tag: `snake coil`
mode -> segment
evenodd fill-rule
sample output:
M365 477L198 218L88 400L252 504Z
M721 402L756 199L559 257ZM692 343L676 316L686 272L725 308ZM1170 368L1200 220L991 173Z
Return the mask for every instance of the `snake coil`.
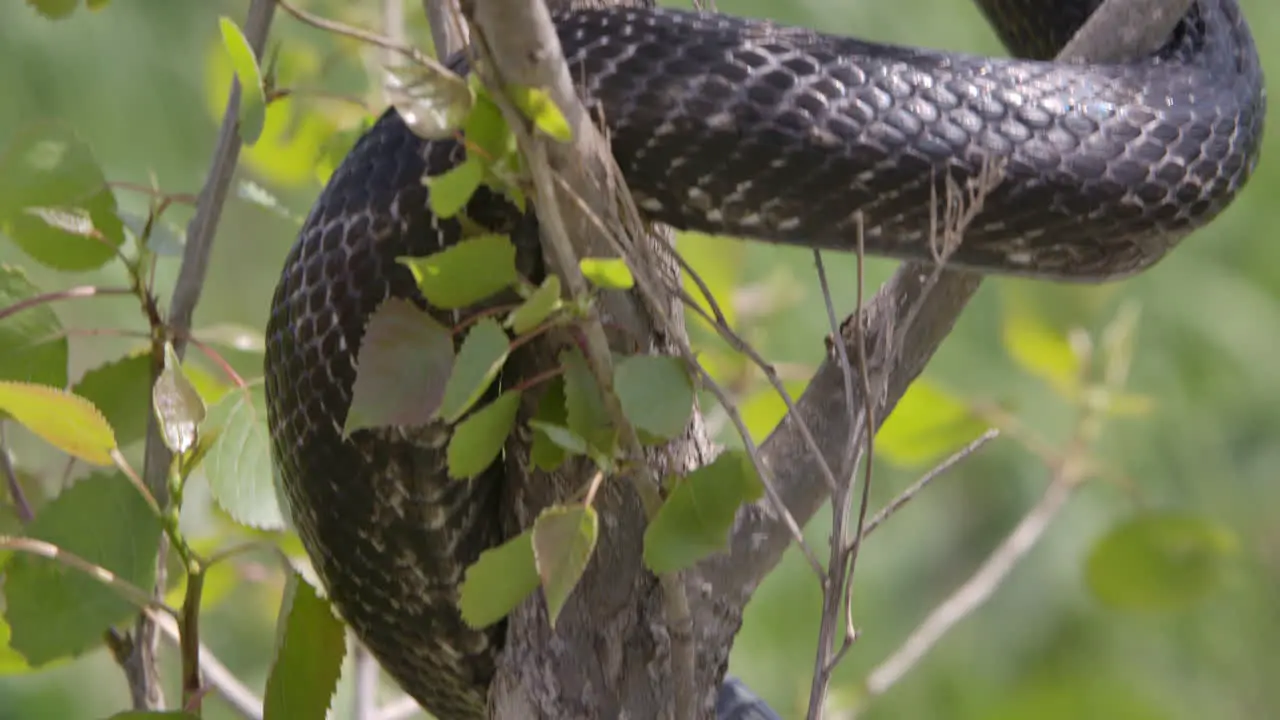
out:
M1244 186L1258 159L1266 103L1258 55L1236 0L1198 0L1160 51L1136 61L1105 66L1049 62L1101 0L977 0L1008 48L1025 59L999 59L876 44L724 15L623 8L568 13L554 18L563 48L584 100L605 119L617 161L643 213L651 220L686 229L824 249L852 250L855 209L863 214L867 253L929 261L930 199L944 177L972 178L990 158L1004 161L1004 175L949 262L975 271L1094 282L1129 275L1155 264L1186 234L1217 216ZM449 481L445 469L446 428L364 431L342 438L366 318L388 297L405 298L427 307L397 256L430 254L458 241L462 228L429 212L423 174L437 175L462 159L456 142L417 139L394 112L387 112L354 147L319 197L286 261L271 306L265 363L270 439L295 524L328 594L355 632L403 688L441 720L482 718L503 629L474 630L463 624L455 604L463 570L485 549L501 541L498 504L504 477L500 462L470 483ZM521 215L498 197L481 190L466 209L470 219L500 232L521 227Z

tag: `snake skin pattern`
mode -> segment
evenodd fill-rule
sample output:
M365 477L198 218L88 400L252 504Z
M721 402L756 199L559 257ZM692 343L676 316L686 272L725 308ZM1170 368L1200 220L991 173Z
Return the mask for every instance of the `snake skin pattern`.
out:
M619 166L647 218L681 228L840 251L854 248L854 211L863 212L867 252L928 261L932 196L947 174L963 182L991 158L1004 161L1004 177L949 262L979 271L1085 282L1119 278L1147 268L1229 204L1256 166L1266 105L1254 42L1235 0L1198 0L1164 47L1151 57L1115 65L1066 65L1047 61L1088 17L1099 0L978 0L1015 59L998 59L882 45L716 14L617 9L571 13L555 18L567 60L589 106L604 117ZM314 206L287 259L271 307L265 365L271 443L295 524L329 596L357 634L400 685L441 720L482 718L504 627L473 631L461 621L455 603L463 571L481 551L501 541L498 503L504 477L500 462L471 482L450 482L443 467L447 428L383 429L342 437L365 319L385 298L406 298L427 307L397 256L430 254L457 241L462 228L429 212L422 176L442 172L462 158L456 142L417 139L392 110L355 145ZM519 230L528 220L498 198L483 191L467 207L470 219L499 231ZM445 323L462 317L433 311Z

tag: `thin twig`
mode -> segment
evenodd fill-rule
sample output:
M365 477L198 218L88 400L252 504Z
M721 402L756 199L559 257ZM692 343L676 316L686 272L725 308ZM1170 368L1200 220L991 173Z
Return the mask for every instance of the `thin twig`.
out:
M157 334L152 349L152 384L163 368L163 340L171 339L179 359L183 356L193 314L203 289L212 245L241 149L238 118L241 92L238 80L233 79L207 178L201 190L196 211L187 229L187 241L171 301L165 334ZM144 614L137 619L131 654L123 668L129 682L134 710L159 710L165 705L155 665L156 632L151 620ZM167 479L172 456L163 441L155 413L149 413L144 453L143 484L162 508L169 504ZM275 9L275 0L252 0L242 29L256 57L261 58ZM168 543L162 540L157 559L157 594L163 591Z
M10 456L6 436L6 422L0 418L0 469L4 474L10 497L14 505L15 512L20 522L24 525L34 520L34 512L27 499L19 481L16 469Z
M53 544L33 538L6 536L0 535L0 549L14 551L34 555L55 561L85 574L109 587L141 610L152 608L176 617L179 611L168 606L148 592L124 579L107 569Z
M201 674L210 687L239 714L248 720L263 720L263 701L250 689L245 685L203 644L198 644ZM153 614L153 618L162 635L176 647L181 647L181 634L176 621L165 615Z
M45 293L26 298L0 309L0 321L25 310L60 300L87 298L99 296L134 296L133 288L104 287L92 286L78 286L71 288Z

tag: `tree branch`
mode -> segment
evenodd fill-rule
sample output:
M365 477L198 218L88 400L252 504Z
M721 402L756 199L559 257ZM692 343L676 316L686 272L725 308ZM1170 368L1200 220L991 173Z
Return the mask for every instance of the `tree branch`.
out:
M165 335L171 340L179 357L183 357L194 311L203 289L211 249L241 147L238 131L240 88L238 81L233 80L208 176L202 189L195 214L188 227L188 238L171 302ZM122 665L129 683L134 709L159 710L165 704L155 665L156 632L152 620L144 613L137 620L131 654ZM162 440L158 421L153 412L148 414L143 479L152 496L164 507L169 505L168 476L172 456ZM275 8L275 0L252 0L243 30L256 56L261 58ZM155 342L152 355L152 380L153 384L163 367L163 343ZM163 588L167 546L163 539L157 561L157 588Z

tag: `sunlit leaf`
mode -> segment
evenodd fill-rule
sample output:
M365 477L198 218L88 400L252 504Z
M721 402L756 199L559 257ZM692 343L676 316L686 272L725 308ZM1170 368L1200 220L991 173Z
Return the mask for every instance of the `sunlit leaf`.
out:
M561 286L558 275L549 275L537 289L530 295L526 301L510 314L505 324L518 336L535 329L563 305L560 298Z
M484 167L476 158L468 157L463 162L441 174L429 177L426 182L429 189L429 205L433 213L441 218L451 218L457 215L467 204L480 186L484 178Z
M63 387L67 384L68 343L56 313L47 303L19 310L0 320L0 379L30 382L55 387ZM22 269L0 264L0 312L40 294L39 289L30 282Z
M236 522L255 528L278 530L285 526L271 462L264 390L260 382L228 393L216 404L210 407L200 435L216 437L201 467L208 481L213 498Z
M493 402L472 414L458 425L449 442L447 453L449 475L454 478L469 479L479 474L489 467L498 456L514 425L521 397L520 391L508 391Z
M694 389L684 361L674 357L658 355L634 355L618 360L615 365L614 387L626 418L637 430L662 440L668 440L682 434L693 411Z
M199 720L199 716L182 711L173 710L171 711L126 711L111 716L108 720Z
M172 452L182 454L194 447L197 437L197 431L206 414L205 406L200 396L185 375L181 363L171 343L166 342L164 350L165 356L164 366L152 390L152 404L159 422L162 440Z
M628 290L634 286L634 279L624 259L594 258L584 258L579 263L582 271L587 280L597 287L608 290Z
M459 605L464 622L474 628L487 627L501 620L538 587L539 577L535 564L530 531L526 531L503 544L482 553L474 564L467 569L460 591Z
M80 0L26 0L27 4L35 8L38 13L49 19L56 20L63 19L71 15L79 4Z
M388 298L370 317L358 354L356 378L352 392L352 399L343 431L349 434L359 429L389 426L417 427L429 423L440 409L446 385L454 366L454 344L451 331L408 300Z
M726 547L730 530L739 507L762 497L763 487L747 455L737 451L727 451L711 463L695 470L678 482L645 532L643 557L647 567L656 574L681 570Z
M594 508L587 506L561 506L544 509L535 522L532 531L532 544L535 561L547 604L550 625L553 630L559 614L572 591L577 585L591 558L596 545L598 532L598 518Z
M7 622L0 618L0 676L26 673L31 669L26 659L18 652L11 647L11 631ZM4 560L0 558L0 569L4 568Z
M5 569L6 618L12 631L11 646L23 654L34 667L58 658L78 655L99 645L106 628L134 617L139 609L98 579L55 560L15 552ZM94 474L77 482L41 509L26 531L29 537L47 542L107 570L137 588L148 589L153 585L160 532L160 522L136 488L120 473Z
M453 423L476 403L493 381L505 362L509 352L509 340L506 334L494 320L485 318L472 327L461 347L445 390L441 415L448 422Z
M563 113L546 91L541 89L514 85L507 88L508 96L527 118L531 120L537 128L547 135L561 142L570 142L573 137L572 130Z
M427 139L447 139L460 129L472 108L474 96L469 85L465 79L442 68L414 64L388 68L384 86L391 104L414 134Z
M906 467L922 466L954 452L975 439L988 429L986 424L961 400L927 379L920 379L911 385L876 436L876 454L898 465Z
M262 76L257 57L247 38L234 20L224 16L218 19L223 43L241 87L239 114L239 133L242 141L251 147L261 135L265 121L266 99Z
M486 93L482 92L477 95L475 105L468 116L464 127L469 156L473 152L479 152L479 159L486 165L491 165L505 159L507 155L517 150L514 134L506 122L500 109Z
M318 596L310 585L294 574L290 574L282 604L276 656L268 676L263 706L264 720L325 720L337 684L346 650L344 625L331 611L328 602Z
M410 269L422 293L431 304L442 309L465 308L493 296L516 283L519 277L515 267L515 247L508 237L500 235L482 235L464 240L445 250L425 257L414 258L402 257L396 260Z
M1179 513L1161 512L1141 515L1123 523L1106 534L1093 548L1086 564L1086 579L1095 596L1105 604L1123 610L1152 612L1181 610L1193 605L1218 587L1226 561L1238 549L1238 540L1231 530L1204 517Z
M1059 392L1070 396L1079 386L1082 372L1081 361L1065 335L1056 331L1023 303L1007 303L1002 326L1002 339L1007 352L1023 370L1046 381Z
M122 447L145 438L150 408L148 401L151 383L151 362L149 352L142 351L109 362L88 370L71 391L91 402L98 408L114 430L117 443Z
M67 391L35 384L0 381L0 411L6 412L33 433L64 452L93 465L104 466L114 464L110 452L117 447L112 429L100 412L88 401Z

